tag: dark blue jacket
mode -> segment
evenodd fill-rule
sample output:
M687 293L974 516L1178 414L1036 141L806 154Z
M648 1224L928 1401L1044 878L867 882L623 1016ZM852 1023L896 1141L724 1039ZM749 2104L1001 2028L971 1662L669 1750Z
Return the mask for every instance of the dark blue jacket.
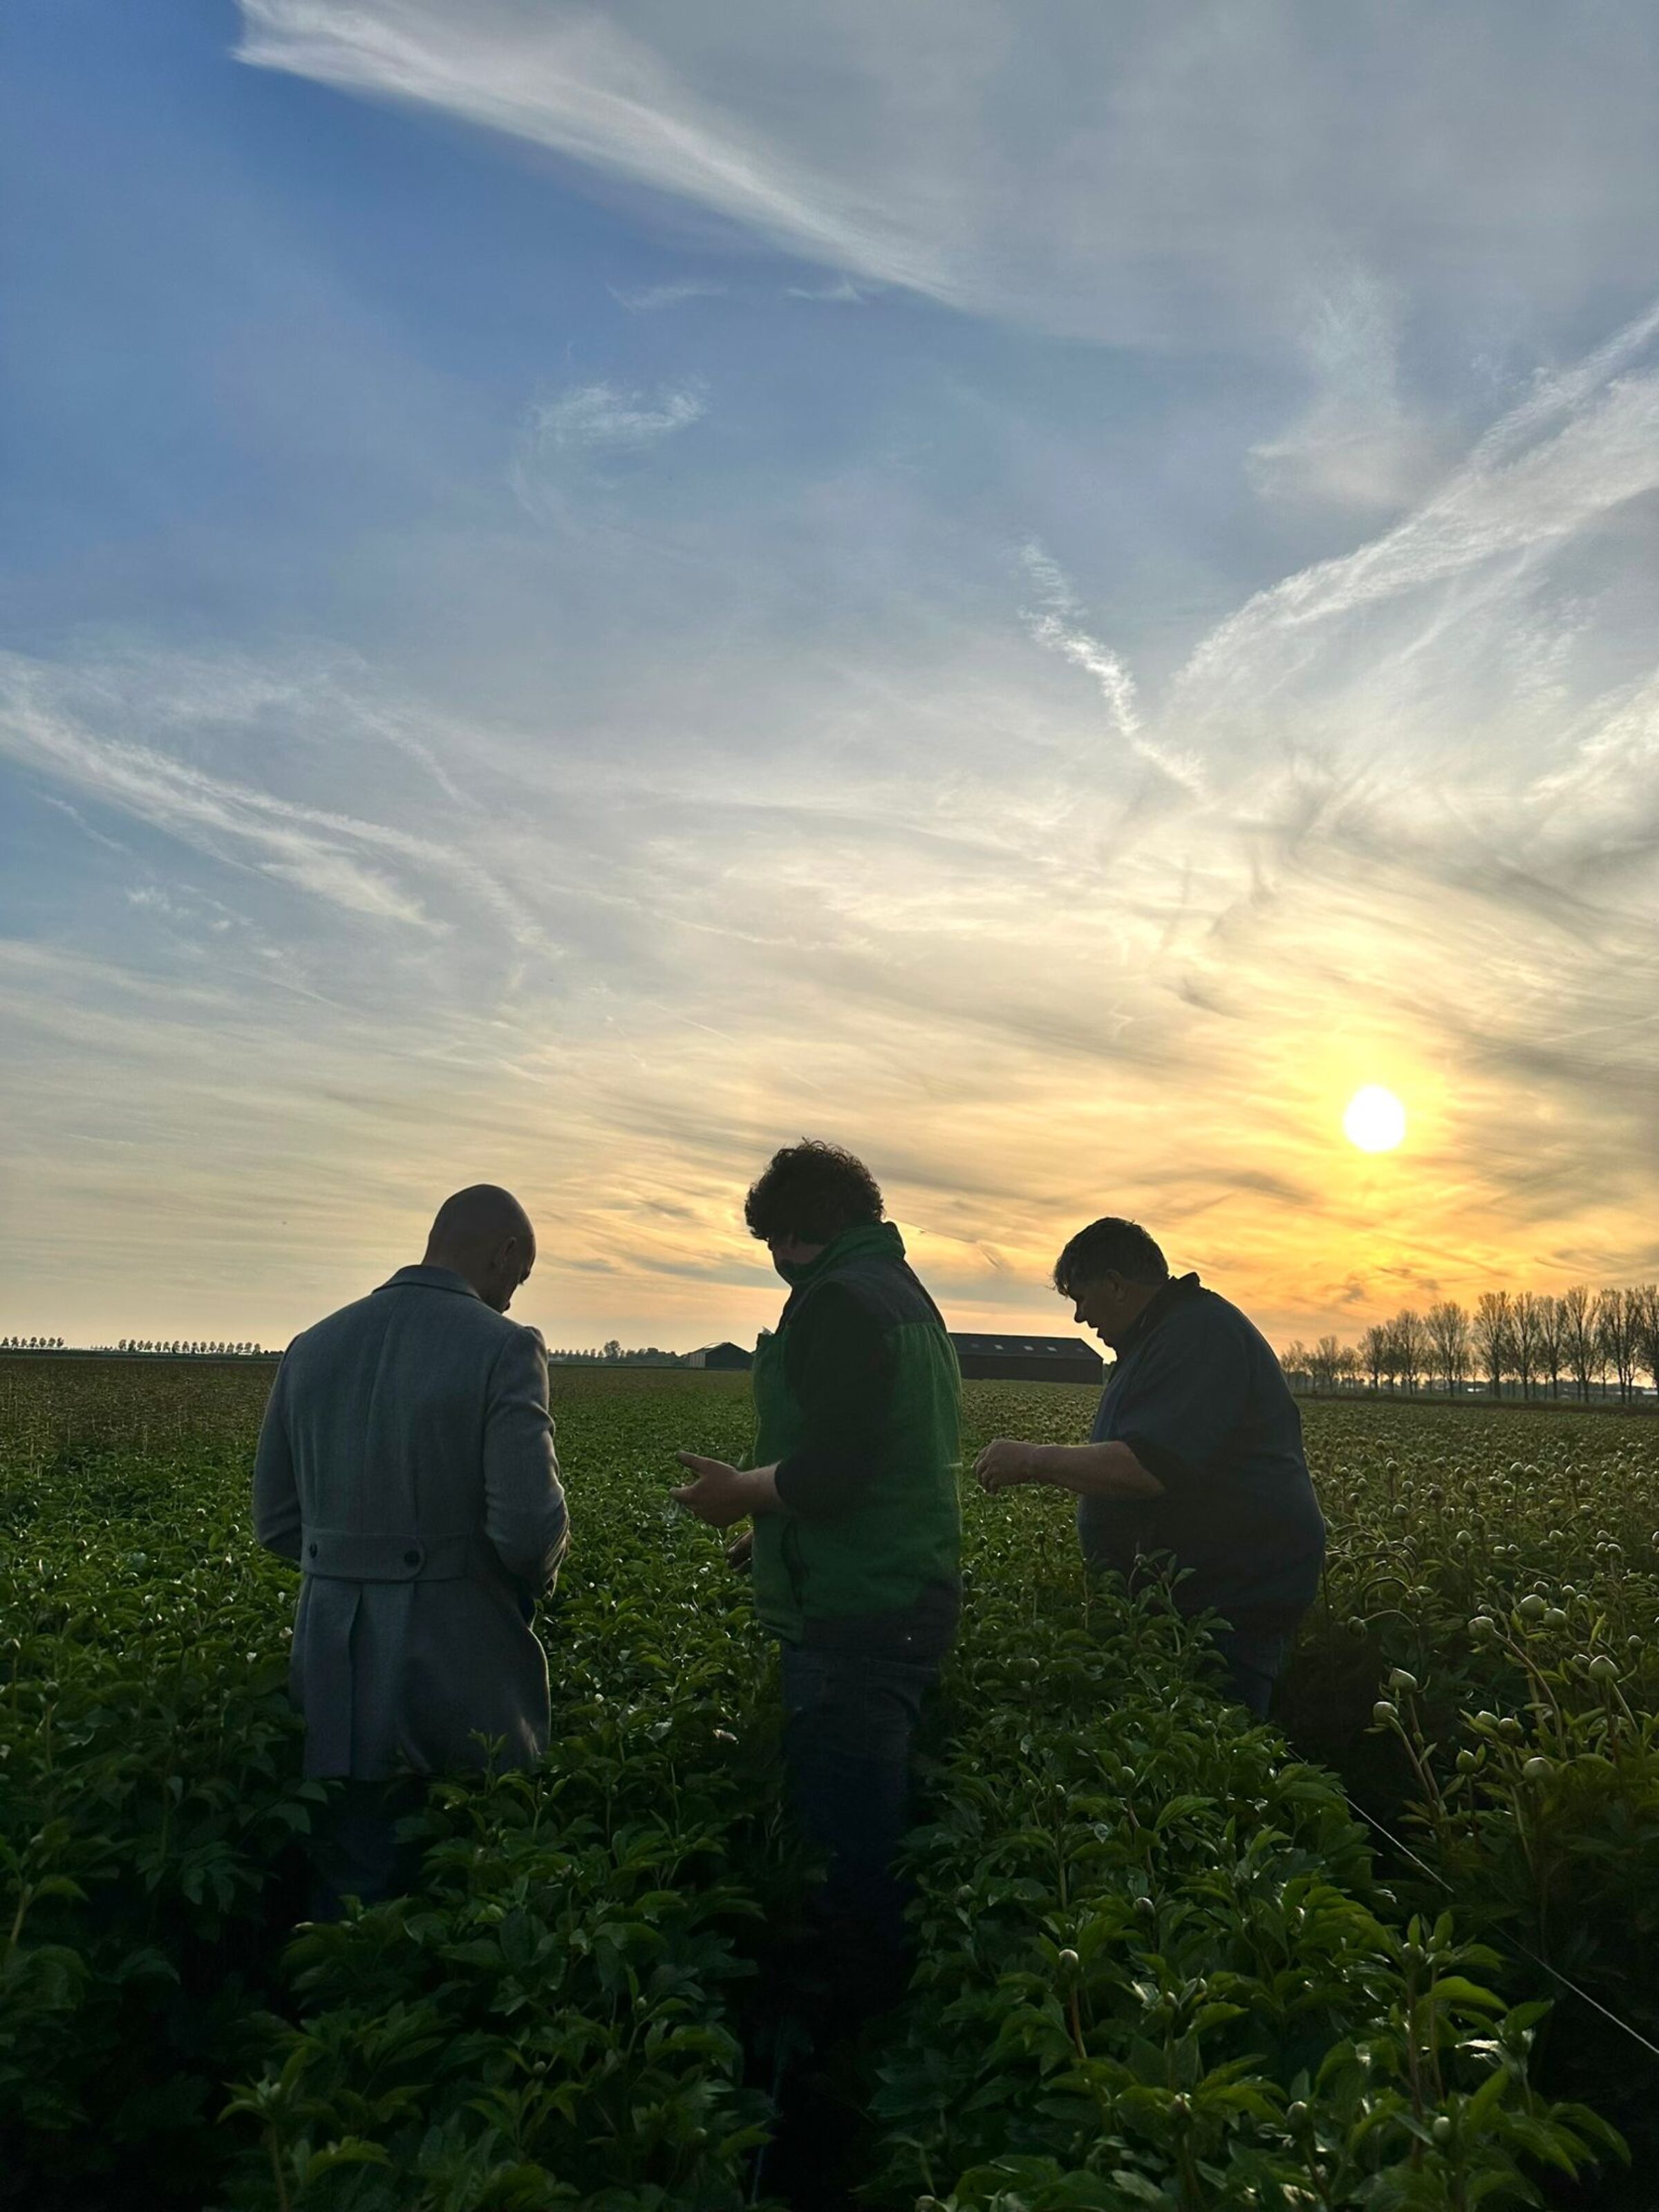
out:
M1237 1629L1269 1633L1291 1629L1318 1591L1326 1531L1307 1468L1298 1410L1273 1349L1243 1312L1188 1274L1162 1287L1124 1336L1091 1432L1093 1441L1121 1440L1164 1489L1152 1501L1083 1498L1077 1516L1085 1557L1091 1565L1133 1572L1137 1554L1169 1554L1185 1574L1176 1592L1178 1607L1188 1614L1214 1609Z

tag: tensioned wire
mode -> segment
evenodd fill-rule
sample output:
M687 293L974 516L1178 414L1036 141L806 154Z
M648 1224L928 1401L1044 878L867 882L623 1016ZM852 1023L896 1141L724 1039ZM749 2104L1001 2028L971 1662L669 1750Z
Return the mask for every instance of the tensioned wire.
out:
M1509 1937L1498 1939L1511 1951L1520 1954L1563 1987L1613 2024L1656 2058L1659 2058L1659 2046L1594 1996L1518 1939ZM1456 1903L1456 1892L1449 1881L1391 1832L1345 1790L1342 1794L1351 1810L1376 1831L1389 1844Z

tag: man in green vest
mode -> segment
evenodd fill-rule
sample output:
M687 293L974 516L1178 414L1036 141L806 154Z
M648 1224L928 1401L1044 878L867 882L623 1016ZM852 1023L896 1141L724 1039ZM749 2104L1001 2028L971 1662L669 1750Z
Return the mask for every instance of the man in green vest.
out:
M913 1271L870 1171L846 1151L808 1141L778 1152L747 1195L744 1219L791 1289L776 1330L758 1346L752 1376L757 1431L746 1468L682 1452L694 1479L672 1493L691 1513L720 1528L752 1517L752 1577L757 1616L781 1645L787 1765L798 1820L828 1863L820 1909L837 1980L848 1996L861 1984L870 2002L892 1990L903 1958L902 1889L893 1864L907 1820L911 1745L921 1705L954 1638L960 1603L959 1371L940 1313Z

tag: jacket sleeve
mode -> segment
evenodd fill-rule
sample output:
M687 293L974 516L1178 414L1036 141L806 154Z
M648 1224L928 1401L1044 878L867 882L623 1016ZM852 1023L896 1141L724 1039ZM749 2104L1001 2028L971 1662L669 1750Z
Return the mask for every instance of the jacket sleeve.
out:
M283 1559L298 1563L301 1547L301 1514L286 1421L288 1365L285 1358L277 1372L264 1413L256 1454L253 1484L253 1520L255 1538L261 1547Z
M1206 1314L1170 1318L1157 1333L1117 1408L1116 1436L1174 1498L1190 1499L1213 1490L1213 1470L1225 1457L1230 1441L1247 1413L1250 1394L1249 1364L1244 1343L1235 1329Z
M568 1514L554 1443L545 1352L540 1336L532 1328L515 1328L496 1358L489 1381L483 1443L486 1533L507 1574L538 1596L551 1590L568 1541Z

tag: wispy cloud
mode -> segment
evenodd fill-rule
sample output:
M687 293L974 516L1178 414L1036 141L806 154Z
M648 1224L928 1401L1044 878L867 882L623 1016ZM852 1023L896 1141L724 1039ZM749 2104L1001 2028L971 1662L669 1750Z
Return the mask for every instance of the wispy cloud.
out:
M772 1145L820 1130L867 1152L949 1312L966 1323L1054 1314L1047 1267L1083 1215L1129 1210L1270 1323L1370 1313L1421 1286L1649 1271L1659 1208L1659 691L1647 580L1659 562L1659 315L1641 316L1658 178L1650 9L1609 0L1594 20L1479 0L1449 49L1431 0L1322 19L1263 0L1200 13L993 0L598 8L520 0L246 0L246 58L408 111L390 126L299 83L230 82L262 123L228 204L211 70L133 113L137 206L88 188L74 213L122 283L42 284L17 316L32 495L0 541L19 652L0 667L0 778L24 823L0 948L0 1164L13 1249L8 1327L109 1310L111 1326L275 1334L408 1255L446 1186L486 1177L520 1186L549 1231L526 1309L555 1338L691 1340L773 1318L776 1290L739 1219L740 1191ZM1376 1080L1408 1100L1408 1149L1368 1163L1340 1141L1347 1093ZM40 270L83 267L57 191L44 195ZM377 161L314 165L318 101ZM259 337L314 329L321 300L335 374ZM185 204L213 208L213 256L170 235ZM52 149L61 176L98 173L80 141ZM167 313L126 313L129 269Z
M801 174L789 155L692 90L661 56L614 21L591 12L537 18L499 0L463 10L437 0L374 0L347 15L319 9L313 0L245 0L240 58L349 88L439 107L703 204L795 249L927 289L939 282L937 258L867 187Z
M1525 562L1568 544L1615 509L1659 487L1659 373L1634 366L1659 340L1659 310L1636 319L1612 341L1498 422L1433 495L1393 529L1351 553L1294 574L1256 597L1203 641L1190 659L1174 694L1171 712L1199 725L1217 713L1237 715L1241 697L1269 712L1274 690L1341 636L1340 623L1364 611L1402 606L1419 653L1446 611L1444 601L1425 606L1420 595L1471 583L1501 563ZM1496 587L1507 592L1513 580L1499 574Z
M144 746L96 735L58 707L41 672L14 655L0 656L0 744L15 762L49 769L81 791L222 857L237 855L270 874L354 913L409 925L431 927L422 904L369 858L371 854L430 858L418 845L370 823L289 803L212 775Z
M1440 459L1425 419L1413 412L1401 395L1399 365L1401 302L1392 291L1359 269L1349 269L1335 282L1312 290L1300 340L1312 396L1307 410L1289 428L1256 444L1249 453L1250 473L1258 488L1272 499L1361 512L1398 508L1423 495Z
M364 742L390 743L418 761L449 799L455 787L414 730L401 727L376 696L353 697L335 679L180 657L100 657L63 665L0 653L0 752L17 764L232 867L249 869L349 914L432 933L448 926L430 910L434 887L460 895L490 912L515 935L523 927L489 874L459 847L355 814L319 806L210 769L185 755L184 745L209 730L253 732L274 713L291 732L320 710ZM168 730L179 751L116 732L147 725Z
M711 279L691 277L636 288L609 287L612 297L632 313L659 312L696 300L727 297L731 289L726 283Z
M635 451L651 447L701 419L708 407L703 392L694 387L667 388L651 394L625 390L604 380L574 388L532 404L525 435L531 452L538 457L568 453Z
M1419 60L1440 20L1428 0L1346 24L1342 40L1322 37L1297 10L1263 6L1194 24L1160 10L1125 16L1085 4L1058 9L1038 33L1012 0L928 0L878 20L855 0L829 0L809 14L694 8L537 9L507 0L362 0L348 9L304 0L242 0L241 58L376 97L430 106L561 154L732 224L860 283L893 283L952 305L1115 341L1235 336L1305 343L1308 293L1337 260L1386 271L1405 240L1419 243L1442 305L1478 317L1513 300L1520 270L1536 314L1626 276L1659 176L1650 117L1654 62L1644 9L1614 5L1586 40L1564 17L1515 27L1510 12L1483 9L1426 80Z
M686 701L684 638L653 629L604 696L614 722L665 722L672 742L553 750L520 729L439 713L367 665L327 675L254 663L6 663L6 750L41 783L278 887L326 924L316 953L276 957L240 985L288 1045L249 1047L234 1084L204 1040L242 1030L193 999L149 1039L93 978L33 1036L28 1157L54 1158L52 1127L99 1053L129 1070L133 1121L190 1128L214 1188L235 1178L241 1140L215 1133L227 1097L260 1084L259 1129L306 1129L299 1164L380 1162L367 1236L467 1165L523 1184L559 1231L540 1314L557 1337L572 1313L636 1314L659 1336L719 1294L730 1327L763 1318L769 1293L744 1242L732 1195L768 1145L811 1127L868 1148L955 1313L1044 1312L1043 1272L1073 1216L1117 1204L1164 1224L1180 1255L1296 1325L1354 1295L1360 1313L1430 1277L1460 1293L1569 1250L1582 1272L1638 1267L1656 1178L1647 1101L1659 1084L1659 803L1647 804L1659 673L1607 661L1595 552L1620 485L1643 483L1636 431L1651 397L1639 345L1624 343L1524 404L1403 520L1343 560L1297 573L1218 623L1170 684L1139 686L1054 556L1034 542L1019 555L1024 635L946 630L924 654L779 651L716 689L718 734ZM1416 1152L1393 1169L1349 1166L1333 1135L1349 1090L1389 1080L1411 1101ZM325 727L374 763L374 806L319 802ZM625 391L568 414L572 455L600 414L672 415L660 393ZM459 1110L445 1087L482 1079L487 1100ZM311 1218L288 1170L270 1195ZM1158 799L1145 805L1120 769L1134 761ZM39 966L17 970L19 995L48 988Z
M1043 604L1026 617L1032 638L1094 678L1108 710L1109 721L1133 756L1150 765L1193 798L1203 798L1208 787L1202 763L1194 754L1167 745L1146 733L1132 674L1120 656L1079 626L1082 609L1070 584L1058 567L1034 542L1022 549L1022 562Z
M510 465L509 480L520 505L539 519L557 521L568 519L568 500L575 483L603 481L613 469L627 466L702 419L708 410L706 392L690 384L645 392L602 380L574 387L533 401L524 419Z
M792 284L784 288L784 297L822 303L844 305L864 305L868 295L844 276L838 280L820 285Z

